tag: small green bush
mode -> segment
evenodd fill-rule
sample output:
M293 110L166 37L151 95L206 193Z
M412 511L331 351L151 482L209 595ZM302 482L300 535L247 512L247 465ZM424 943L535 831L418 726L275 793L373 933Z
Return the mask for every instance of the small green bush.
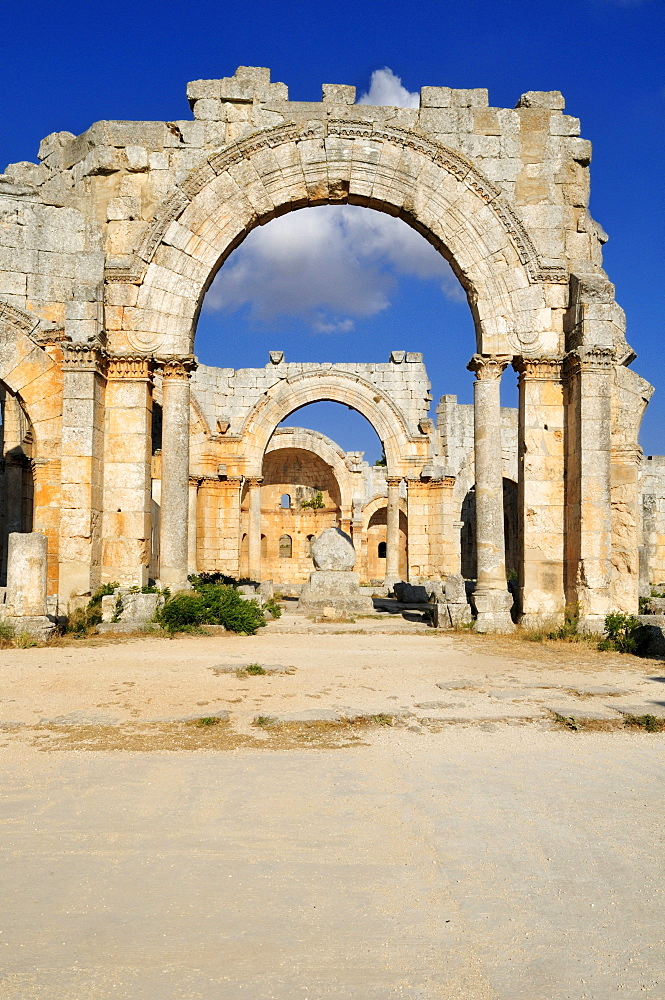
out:
M244 673L255 676L264 675L268 672L258 663L251 663L245 668Z
M318 490L313 497L308 500L301 501L300 505L301 509L324 509L325 505L322 492Z
M170 633L191 631L205 623L209 612L200 594L179 593L174 596L164 604L157 614L157 618L160 624Z
M65 631L79 637L87 635L91 629L102 621L102 613L101 606L103 597L112 595L115 589L119 587L119 583L115 581L103 585L93 593L86 607L77 609L69 616L65 627Z
M3 621L0 621L0 648L5 648L12 647L14 643L15 634L13 626Z
M269 613L273 619L277 619L281 617L282 613L282 609L278 602L273 598L266 601L264 607Z
M639 655L643 652L648 640L648 632L635 616L625 614L618 612L612 612L606 616L604 625L606 637L598 642L598 649L605 651L615 651Z
M242 634L255 634L260 627L265 626L265 618L261 608L256 600L244 600L235 588L229 585L204 582L199 576L191 579L196 593L185 593L177 594L169 599L158 612L157 619L169 633L181 631L190 631L205 624L214 625L223 625L227 630Z

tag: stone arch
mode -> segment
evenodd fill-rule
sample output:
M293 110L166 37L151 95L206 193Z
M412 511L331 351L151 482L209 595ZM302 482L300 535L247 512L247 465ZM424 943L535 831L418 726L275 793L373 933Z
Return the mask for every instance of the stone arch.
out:
M33 315L0 300L0 379L17 399L28 417L32 430L32 457L34 493L32 530L46 535L48 542L48 593L57 593L59 571L58 567L61 508L62 437L63 382L61 365L35 340L39 319ZM45 341L45 346L50 346L55 356L62 355L57 341Z
M374 496L365 506L362 513L362 535L363 539L362 556L362 575L365 580L383 580L385 576L386 535L387 515L387 496ZM408 579L408 550L409 538L407 501L400 497L399 506L400 548L399 561L399 574L404 579ZM382 544L385 556L380 557L379 548Z
M567 283L567 273L560 267L542 262L526 230L497 187L465 156L417 133L368 121L331 120L327 122L291 123L260 131L209 157L187 177L160 208L135 252L130 267L107 268L106 280L140 287L128 290L126 300L137 304L124 309L108 332L115 351L133 350L165 356L191 354L196 321L202 300L219 267L253 228L289 211L312 205L350 203L373 208L402 218L432 243L450 262L466 292L476 323L477 349L480 353L518 354L553 353L560 347L560 337L552 318L545 285Z
M311 452L316 455L331 468L339 486L340 494L340 504L342 511L350 511L352 506L352 491L349 481L349 472L346 464L344 451L331 439L319 432L308 429L296 427L278 427L271 437L265 450L265 454L282 449L297 449Z
M19 400L26 412L34 430L34 457L38 460L59 459L62 411L62 377L60 365L32 338L38 325L38 319L32 315L0 301L0 379Z
M417 437L411 434L406 419L394 402L385 392L355 374L333 369L314 369L297 376L281 380L265 393L248 415L240 435L247 464L247 475L260 475L261 465L266 448L276 428L289 414L313 402L328 401L342 403L361 413L373 426L384 446L388 469L391 474L397 474L427 461L429 440L424 434Z

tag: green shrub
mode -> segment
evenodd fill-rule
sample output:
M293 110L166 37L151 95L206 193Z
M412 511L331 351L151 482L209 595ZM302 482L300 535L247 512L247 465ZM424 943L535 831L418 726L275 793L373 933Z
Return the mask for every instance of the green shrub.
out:
M322 492L318 490L313 497L308 500L301 501L300 505L301 509L324 509L325 505Z
M200 594L179 593L169 599L157 613L157 618L160 624L170 633L186 631L199 627L207 621L208 610Z
M282 613L282 609L278 602L274 598L270 598L269 600L265 602L264 608L269 612L273 619L277 619L281 617Z
M221 572L206 572L198 574L189 574L188 581L197 591L201 585L218 584L235 587L240 583L250 581L240 581Z
M606 616L604 625L606 637L598 642L598 650L608 650L639 655L643 652L648 640L648 632L635 616L625 614L618 612L612 612Z
M15 634L13 626L5 622L0 620L0 648L5 648L12 647L14 643Z
M102 613L101 606L103 597L112 595L115 589L119 587L119 583L115 581L103 585L93 593L85 608L78 608L69 616L64 630L79 637L87 635L91 629L102 621Z
M261 608L256 600L244 600L235 588L224 584L203 582L199 576L191 579L196 593L180 593L170 598L158 612L157 619L169 633L180 631L190 631L205 624L214 625L223 625L227 630L243 634L255 634L259 628L265 625L265 618Z

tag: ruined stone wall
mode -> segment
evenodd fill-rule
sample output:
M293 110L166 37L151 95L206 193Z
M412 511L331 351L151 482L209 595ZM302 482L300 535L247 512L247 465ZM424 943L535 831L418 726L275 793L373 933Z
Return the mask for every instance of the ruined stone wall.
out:
M469 479L468 414L448 408L460 427L433 437L426 416L429 389L419 360L407 357L357 373L338 365L319 393L319 373L275 359L260 373L200 370L193 382L195 436L189 470L184 423L197 317L215 272L255 226L307 205L351 203L400 215L448 259L466 292L475 323L478 354L498 370L512 361L521 373L519 517L530 568L520 584L533 598L529 614L562 614L564 595L594 627L612 607L637 610L638 454L636 432L650 388L626 367L634 357L625 339L625 319L602 267L601 246L608 237L588 213L590 147L558 92L527 92L509 109L490 107L487 90L422 87L418 109L355 105L355 88L324 84L321 102L291 102L285 84L271 82L268 69L241 66L233 77L190 82L187 93L193 117L163 122L97 122L80 136L58 131L42 140L38 163L12 163L0 177L0 380L19 400L33 425L34 529L48 535L49 593L86 593L103 578L145 583L152 561L150 444L153 394L159 371L170 375L169 431L164 435L164 466L171 478L161 510L162 560L175 580L183 578L194 493L201 495L207 529L189 541L189 565L199 549L204 563L221 551L230 564L237 556L241 477L257 478L269 436L290 411L322 397L353 405L374 422L385 444L390 476L408 480L412 533L408 556L413 572L450 562L454 507L451 469L459 472L453 489L463 489ZM436 503L451 515L431 528ZM503 419L493 403L493 425Z
M271 352L275 358L262 369L226 369L199 365L192 379L192 393L208 423L211 433L232 436L241 434L252 409L270 388L306 372L319 374L326 380L338 373L350 374L366 381L380 389L393 401L403 415L413 434L420 434L418 423L427 416L431 398L430 386L421 354L394 351L388 363L365 364L359 363L327 363L285 362L282 352Z
M665 589L665 456L644 456L641 473L641 501L643 561L646 567L646 582L649 588Z

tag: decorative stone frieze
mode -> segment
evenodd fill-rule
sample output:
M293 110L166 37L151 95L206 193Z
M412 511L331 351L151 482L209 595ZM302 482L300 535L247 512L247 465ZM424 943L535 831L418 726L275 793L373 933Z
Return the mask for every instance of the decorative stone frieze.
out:
M127 356L109 356L107 364L107 379L112 380L146 380L150 379L155 368L155 364L153 360L147 357L126 355Z

